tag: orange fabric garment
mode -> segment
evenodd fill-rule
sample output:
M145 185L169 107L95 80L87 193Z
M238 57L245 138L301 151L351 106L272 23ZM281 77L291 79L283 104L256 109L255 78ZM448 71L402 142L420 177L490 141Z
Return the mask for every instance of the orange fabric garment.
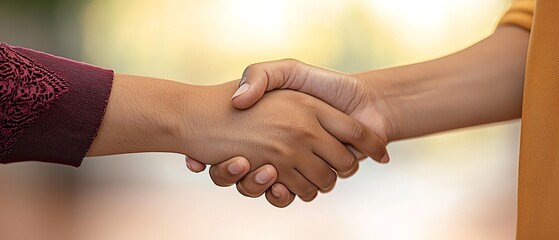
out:
M559 0L540 0L536 1L522 0L514 3L512 8L502 19L501 24L515 24L531 31L531 35L524 88L519 171L518 200L517 239L522 240L535 239L539 240L554 239L559 239Z
M501 18L500 24L511 24L520 26L528 30L530 30L532 26L533 15L535 4L534 0L516 0L512 5L507 13Z

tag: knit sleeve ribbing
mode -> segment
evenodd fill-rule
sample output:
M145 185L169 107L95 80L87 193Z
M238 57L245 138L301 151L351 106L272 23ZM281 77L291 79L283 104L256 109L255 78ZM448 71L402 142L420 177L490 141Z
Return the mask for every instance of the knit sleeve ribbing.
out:
M501 25L505 25L509 24L519 26L529 31L531 30L533 16L534 12L535 2L534 0L515 0L512 5L508 12L504 15L499 24Z
M58 163L76 167L80 165L96 135L104 115L112 85L113 71L77 62L71 60L24 48L14 47L0 42L0 163L6 163L26 161L36 161Z

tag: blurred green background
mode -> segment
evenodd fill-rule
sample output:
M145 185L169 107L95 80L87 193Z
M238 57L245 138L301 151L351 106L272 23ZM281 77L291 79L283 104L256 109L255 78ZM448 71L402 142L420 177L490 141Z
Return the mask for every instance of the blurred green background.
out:
M362 161L359 171L354 177L339 181L333 192L318 196L314 202L304 203L298 199L287 209L275 209L263 199L243 198L234 188L217 188L206 175L189 173L181 155L149 153L86 159L80 169L40 163L24 163L0 165L0 239L106 240L135 239L457 239L514 239L516 211L516 180L519 138L519 120L461 130L393 143L389 147L393 162L381 166L369 160ZM465 48L490 34L501 16L510 4L510 0L390 0L309 1L305 0L211 0L205 1L183 0L20 0L16 1L0 0L0 41L13 45L23 46L113 69L117 72L173 79L192 84L213 84L238 79L246 66L252 63L289 57L346 72L356 72L405 64L431 59Z

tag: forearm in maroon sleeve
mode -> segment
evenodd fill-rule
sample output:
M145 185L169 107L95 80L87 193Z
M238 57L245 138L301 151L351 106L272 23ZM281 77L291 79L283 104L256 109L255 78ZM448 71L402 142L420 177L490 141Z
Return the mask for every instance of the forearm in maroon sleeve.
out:
M111 89L114 71L104 69L24 48L13 47L0 42L0 118L1 122L0 143L0 163L6 163L28 161L49 162L76 166L80 165L97 133L103 117Z

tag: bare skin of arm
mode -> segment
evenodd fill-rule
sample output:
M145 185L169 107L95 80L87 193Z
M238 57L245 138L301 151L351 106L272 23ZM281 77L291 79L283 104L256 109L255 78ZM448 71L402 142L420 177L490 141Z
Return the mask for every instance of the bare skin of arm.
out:
M445 57L417 64L355 74L346 74L308 65L295 60L285 60L254 64L245 71L244 82L249 85L248 90L233 98L233 106L243 109L250 107L268 91L275 89L291 89L307 93L328 103L363 123L379 136L388 142L416 137L448 130L513 119L521 117L523 88L526 59L529 40L529 32L514 26L500 26L491 36L466 49ZM294 197L283 185L274 182L275 171L268 165L247 174L244 170L249 165L244 158L236 158L214 166L209 174L226 176L227 181L222 181L219 185L230 185L236 182L242 194L249 196L258 196L265 192L269 202L276 206L283 207L289 205ZM271 176L268 182L262 183L253 178L260 171L267 171ZM237 175L233 173L226 167L232 164L242 166L243 171ZM194 161L190 160L197 170L204 170Z
M181 108L177 102L187 90L184 85L177 82L119 74L114 74L113 85L104 117L98 133L86 156L101 156L126 153L147 152L168 152L183 153L185 148L179 140L183 138L177 129L181 120L180 116Z

